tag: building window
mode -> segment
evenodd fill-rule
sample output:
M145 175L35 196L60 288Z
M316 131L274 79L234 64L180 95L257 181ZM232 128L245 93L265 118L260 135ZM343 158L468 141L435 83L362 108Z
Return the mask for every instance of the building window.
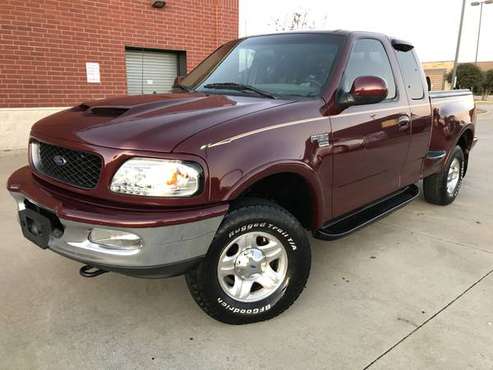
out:
M159 51L128 48L126 50L127 93L130 95L153 94L167 92L172 88L175 79L181 72L184 57L184 53L180 52Z

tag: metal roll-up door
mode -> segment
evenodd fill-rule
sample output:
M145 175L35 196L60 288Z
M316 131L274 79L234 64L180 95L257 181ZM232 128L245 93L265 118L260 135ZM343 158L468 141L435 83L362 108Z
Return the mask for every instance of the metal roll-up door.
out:
M129 95L138 95L143 93L143 57L142 52L138 51L132 51L126 50L126 61L127 83L127 91Z
M166 92L170 90L178 73L178 58L177 54L169 52L126 50L127 83L129 95L149 94Z

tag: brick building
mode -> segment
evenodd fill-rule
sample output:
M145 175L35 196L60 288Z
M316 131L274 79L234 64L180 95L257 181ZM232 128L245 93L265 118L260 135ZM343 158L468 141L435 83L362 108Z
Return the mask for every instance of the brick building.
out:
M49 0L33 1L1 0L0 5L0 134L0 149L11 149L25 146L30 125L39 118L65 107L74 105L82 101L117 95L160 92L168 90L176 75L186 73L219 45L238 36L238 0L167 0L163 8L153 7L153 0Z

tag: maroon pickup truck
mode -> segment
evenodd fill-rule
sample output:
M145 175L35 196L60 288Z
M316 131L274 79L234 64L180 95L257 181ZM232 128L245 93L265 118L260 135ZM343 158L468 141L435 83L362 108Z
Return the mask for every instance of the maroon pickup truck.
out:
M32 128L29 146L29 165L14 172L8 182L8 189L16 201L23 235L37 245L84 264L79 273L89 278L110 271L141 277L167 277L185 273L190 292L202 309L215 319L236 325L270 319L287 309L301 293L309 276L311 257L308 232L322 241L340 238L410 202L420 194L416 183L422 179L425 200L442 206L451 203L458 194L475 139L475 107L471 92L462 90L432 93L411 44L379 34L337 31L278 34L252 37L231 41L220 47L185 77L178 78L170 94L115 98L85 103L38 121Z

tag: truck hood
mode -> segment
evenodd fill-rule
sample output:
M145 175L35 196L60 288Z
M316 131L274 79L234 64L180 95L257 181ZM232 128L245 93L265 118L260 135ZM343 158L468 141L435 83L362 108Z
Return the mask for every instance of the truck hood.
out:
M210 95L199 93L171 93L167 94L121 97L85 103L45 118L35 124L31 132L33 136L41 140L53 138L112 148L164 152L170 152L185 139L201 131L230 120L262 110L289 103L289 101L240 96Z

